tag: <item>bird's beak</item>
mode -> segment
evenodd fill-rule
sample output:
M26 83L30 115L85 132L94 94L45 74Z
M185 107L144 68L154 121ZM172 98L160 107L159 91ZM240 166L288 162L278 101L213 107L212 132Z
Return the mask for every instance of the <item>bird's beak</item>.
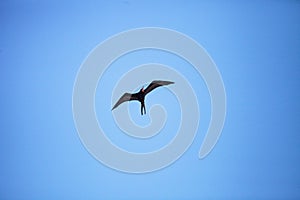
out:
M142 88L142 92L144 92L144 88Z

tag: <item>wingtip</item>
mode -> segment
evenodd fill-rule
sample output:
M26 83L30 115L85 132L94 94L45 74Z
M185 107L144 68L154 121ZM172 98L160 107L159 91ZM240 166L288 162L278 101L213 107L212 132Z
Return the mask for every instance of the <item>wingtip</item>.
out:
M168 86L169 84L173 84L176 83L172 81L168 81Z
M156 81L152 81L152 83L155 82L162 82L166 84L174 84L176 82L172 81L158 80L154 80Z

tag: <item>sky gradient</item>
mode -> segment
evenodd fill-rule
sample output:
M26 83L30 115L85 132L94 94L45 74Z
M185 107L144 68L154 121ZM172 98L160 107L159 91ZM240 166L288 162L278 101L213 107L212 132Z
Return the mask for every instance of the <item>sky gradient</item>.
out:
M0 159L0 199L7 199L181 199L185 198L196 199L300 199L300 193L300 122L299 92L300 78L300 3L296 1L260 1L241 3L232 1L226 4L220 1L211 2L197 1L111 1L107 3L103 1L0 1L0 90L1 94ZM137 175L118 172L101 164L90 155L80 141L73 121L72 108L72 98L73 86L80 65L94 47L112 35L129 29L149 26L173 29L191 37L205 48L217 65L224 81L227 97L227 116L222 134L217 144L209 156L202 160L198 160L198 152L210 119L209 96L201 77L196 75L188 64L168 53L156 51L140 51L119 59L108 71L102 81L110 87L104 89L100 87L96 94L96 103L101 100L101 93L105 92L104 99L110 102L111 90L119 76L131 67L147 62L167 63L183 74L195 88L201 111L201 120L198 133L192 145L182 157L169 167L152 173ZM116 130L109 138L126 149L145 151L152 150L166 143L172 136L174 127L168 123L165 128L163 137L155 139L153 143L144 141L140 144L120 135L114 126L110 110L103 115L101 111L112 106L96 104L98 118L103 119L107 130ZM146 105L149 109L153 104L160 103L159 98L166 97L165 101L174 102L174 112L169 120L178 121L178 105L168 90L161 89L147 99ZM130 109L132 117L139 123L143 124L148 118L140 118L139 104L131 104ZM120 65L127 66L117 71ZM172 111L173 105L165 108Z

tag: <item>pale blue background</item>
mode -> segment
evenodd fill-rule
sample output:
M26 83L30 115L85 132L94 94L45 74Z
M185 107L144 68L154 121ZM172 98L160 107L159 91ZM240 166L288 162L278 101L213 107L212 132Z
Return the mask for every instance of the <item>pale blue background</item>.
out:
M114 1L110 3L89 1L4 1L0 1L0 82L1 104L0 149L0 199L173 199L196 199L200 198L223 199L300 199L300 193L300 124L299 116L300 40L300 1L269 1L250 3L231 2L165 1ZM208 100L203 100L202 113L204 126L200 127L198 135L191 147L179 160L169 167L153 173L138 175L120 173L102 165L87 152L81 143L76 131L72 116L72 90L77 71L86 56L96 45L110 36L124 30L146 26L156 26L174 29L192 37L206 49L215 61L222 75L226 88L228 104L227 117L223 133L214 150L203 160L198 160L198 152L209 117ZM147 100L148 107L153 103L160 103L159 96L168 96L172 102L177 103L165 90L159 90ZM197 90L201 92L201 77L193 77L193 72L187 68L181 72L186 75ZM149 60L145 51L145 61L161 60L155 52L149 54ZM131 108L132 114L139 110L138 104L133 104ZM168 55L164 55L164 61L170 64L174 58L168 59ZM135 118L139 123L143 123L139 116ZM196 96L207 97L207 92ZM108 124L111 116L109 111L107 116ZM156 147L149 145L149 149Z

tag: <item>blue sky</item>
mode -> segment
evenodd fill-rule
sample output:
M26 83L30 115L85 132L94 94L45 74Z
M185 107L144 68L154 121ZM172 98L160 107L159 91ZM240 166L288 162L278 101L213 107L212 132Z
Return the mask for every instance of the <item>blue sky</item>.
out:
M98 1L30 1L0 1L0 89L1 95L0 186L0 199L100 199L180 199L185 198L196 199L200 198L223 199L300 199L299 153L300 149L299 105L300 49L300 5L298 1L231 2L179 1ZM193 38L207 50L217 65L223 78L227 96L227 117L221 137L213 151L203 160L198 160L198 153L209 119L209 101L207 91L203 85L196 87L197 96L202 102L200 127L197 136L188 151L172 165L157 172L139 175L135 175L118 172L103 165L96 160L86 151L77 134L72 115L72 91L77 72L81 64L91 50L98 44L114 34L130 29L149 26L162 27L176 30ZM154 61L172 64L189 79L192 85L203 84L201 77L193 76L193 71L187 68L181 68L185 63L161 52L137 52L124 60L129 66L145 62ZM147 107L159 102L159 97L165 95L166 90L161 90L147 99ZM126 148L137 150L139 146L130 146L126 139L111 135L112 140L118 142ZM161 142L147 144L146 151L167 141L163 137ZM124 62L120 59L107 75L119 72L115 69ZM138 103L130 106L132 115L139 111ZM114 82L107 77L103 79L113 86ZM144 123L140 118L136 117L137 123ZM107 114L108 125L112 116ZM167 124L166 132L173 127ZM105 107L96 107L100 110Z

